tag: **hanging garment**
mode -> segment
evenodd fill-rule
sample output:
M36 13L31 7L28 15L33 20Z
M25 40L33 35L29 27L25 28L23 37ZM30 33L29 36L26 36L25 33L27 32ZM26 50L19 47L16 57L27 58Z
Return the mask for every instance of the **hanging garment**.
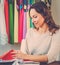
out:
M15 0L14 1L14 43L18 43L18 14L17 3L19 1Z
M27 14L27 31L30 27L30 21L29 12L30 4L30 0L28 2L28 10L26 14Z
M6 30L8 37L8 41L10 44L10 36L9 25L9 15L8 4L8 0L4 0L4 8L5 20L6 26Z
M28 7L27 18L27 31L29 28L33 28L34 27L32 21L32 20L29 16L29 9L32 4L35 3L35 0L29 0L28 3Z
M27 30L26 21L27 17L26 16L26 12L24 12L24 16L23 25L23 39L25 39Z
M13 4L13 0L8 0L9 6L9 18L10 30L10 43L13 44L14 44L14 9Z
M18 42L20 43L22 41L23 37L23 18L24 20L23 16L24 18L24 13L23 4L23 0L20 0L20 4L19 9L20 9L19 14L19 20L18 25L19 23L18 28Z
M34 26L32 22L32 19L30 17L30 28L33 28ZM35 3L35 0L30 0L30 6Z
M24 14L23 25L23 40L26 36L27 26L26 22L27 20L27 13L25 12L27 12L28 0L23 0L24 8Z
M1 0L0 5L0 44L4 45L4 44L8 43L8 39L6 31L6 26L5 22L4 9L4 0Z

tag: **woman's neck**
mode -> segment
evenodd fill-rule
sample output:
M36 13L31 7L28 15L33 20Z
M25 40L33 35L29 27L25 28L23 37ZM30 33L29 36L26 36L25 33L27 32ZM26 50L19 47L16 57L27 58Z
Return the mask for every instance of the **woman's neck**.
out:
M48 28L47 24L44 24L41 28L40 26L38 32L42 33L46 33L44 32L48 31Z

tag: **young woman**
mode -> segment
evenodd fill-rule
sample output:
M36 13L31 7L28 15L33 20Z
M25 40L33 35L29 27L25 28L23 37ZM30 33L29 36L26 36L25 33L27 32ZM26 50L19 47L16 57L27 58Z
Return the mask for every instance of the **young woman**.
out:
M46 62L50 63L58 60L59 61L58 57L59 59L60 46L60 31L59 26L56 25L52 17L51 12L48 8L44 2L40 1L41 2L38 2L34 4L30 7L29 14L32 19L33 25L34 23L34 28L32 28L27 31L26 37L23 41L22 39L21 48L20 50L16 50L14 51L12 56L15 58L19 58L25 60L23 59L28 60L39 62Z

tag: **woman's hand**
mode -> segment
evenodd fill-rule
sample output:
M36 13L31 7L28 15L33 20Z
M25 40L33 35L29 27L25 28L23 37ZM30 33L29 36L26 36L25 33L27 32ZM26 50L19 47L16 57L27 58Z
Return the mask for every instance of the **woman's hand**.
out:
M0 59L2 59L2 56L0 56Z
M12 53L12 57L16 59L24 59L22 60L26 59L26 54L23 53L19 50L13 50L15 51L11 52Z

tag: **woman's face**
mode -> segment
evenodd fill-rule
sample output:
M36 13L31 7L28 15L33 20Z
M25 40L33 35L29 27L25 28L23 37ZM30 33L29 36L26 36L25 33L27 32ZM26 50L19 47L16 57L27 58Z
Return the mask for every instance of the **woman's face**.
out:
M44 19L42 15L40 13L36 12L36 10L35 9L31 9L30 12L30 17L32 18L32 22L33 22L35 27L37 28L42 27L44 23Z

